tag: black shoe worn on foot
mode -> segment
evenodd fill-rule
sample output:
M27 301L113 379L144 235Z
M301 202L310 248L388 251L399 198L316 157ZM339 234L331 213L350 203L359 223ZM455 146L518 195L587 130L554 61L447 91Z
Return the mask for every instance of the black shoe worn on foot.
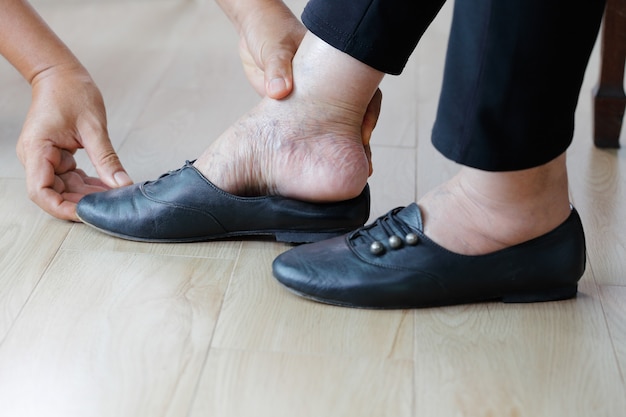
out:
M577 284L585 269L586 258L585 239L579 215L573 207L569 217L563 224L546 234L526 242L485 255L471 256L454 253L433 242L424 234L420 209L415 203L407 207L394 209L371 224L346 235L319 242L293 248L277 257L273 264L273 272L278 281L293 292L303 297L325 303L343 306L366 308L398 309L460 304L494 300L506 302L534 302L560 300L574 297L577 293Z
M77 205L77 215L81 221L105 233L128 240L151 242L191 242L251 236L273 236L278 241L296 243L314 242L344 234L364 224L369 216L370 204L369 186L365 187L361 195L353 199L334 203L311 203L278 196L243 197L230 194L218 188L202 175L188 160L182 168L163 175L157 180L88 195L82 198Z

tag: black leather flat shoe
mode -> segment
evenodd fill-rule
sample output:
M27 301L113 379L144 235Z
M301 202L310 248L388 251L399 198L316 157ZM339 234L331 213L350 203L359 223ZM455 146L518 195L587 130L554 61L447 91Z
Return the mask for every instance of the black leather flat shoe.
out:
M274 236L277 241L297 243L313 242L344 234L363 225L369 216L370 199L368 186L357 198L337 203L310 203L277 196L241 197L230 194L218 188L204 177L189 161L182 168L168 173L153 181L88 195L81 199L77 206L77 215L83 222L108 234L130 240L152 242L189 242L249 236Z
M577 284L585 269L586 254L584 234L580 219L574 208L564 223L549 233L521 244L486 255L468 256L453 253L438 245L424 235L421 214L418 206L414 203L408 207L395 209L371 224L346 235L321 242L296 247L280 255L273 263L273 272L278 281L296 294L316 301L343 306L370 308L409 308L459 304L493 300L508 302L532 302L558 300L575 297L577 290Z

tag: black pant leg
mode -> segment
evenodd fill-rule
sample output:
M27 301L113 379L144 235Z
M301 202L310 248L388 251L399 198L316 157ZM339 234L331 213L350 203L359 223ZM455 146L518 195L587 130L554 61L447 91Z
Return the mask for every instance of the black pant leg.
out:
M330 45L372 67L386 73L397 74L401 72L419 40L446 0L310 0L302 15L302 20L308 30Z
M570 144L573 136L575 110L586 66L597 35L604 7L604 0L456 0L453 22L448 48L444 78L436 122L433 131L433 145L447 157L464 165L491 171L505 171L531 168L548 162L564 152Z

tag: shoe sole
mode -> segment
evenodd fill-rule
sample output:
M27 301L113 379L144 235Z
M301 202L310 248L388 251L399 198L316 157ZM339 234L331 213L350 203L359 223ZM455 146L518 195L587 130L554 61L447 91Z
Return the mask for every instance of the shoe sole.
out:
M349 303L332 300L318 298L309 294L303 293L287 286L279 281L282 286L290 292L302 298L323 304L360 309L384 310L399 309L408 309L438 307L480 303L487 302L500 302L508 304L517 303L531 303L542 302L561 301L576 298L578 291L578 285L549 289L523 292L505 295L500 297L469 300L453 300L443 303L402 305L382 306L371 306L357 305Z
M273 237L277 242L297 244L312 243L336 237L352 231L354 229L347 229L324 231L309 231L275 230L245 231L232 232L218 235L192 237L188 238L160 239L142 238L109 231L90 224L77 215L80 221L84 224L107 235L131 241L147 243L188 243L235 239L249 237Z

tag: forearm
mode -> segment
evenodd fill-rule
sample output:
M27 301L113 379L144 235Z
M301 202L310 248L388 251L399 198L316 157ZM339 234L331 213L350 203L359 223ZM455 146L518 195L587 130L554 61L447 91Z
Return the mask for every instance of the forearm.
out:
M21 74L30 84L38 74L49 68L62 66L75 67L82 66L78 60L49 27L26 0L0 0L0 52Z

